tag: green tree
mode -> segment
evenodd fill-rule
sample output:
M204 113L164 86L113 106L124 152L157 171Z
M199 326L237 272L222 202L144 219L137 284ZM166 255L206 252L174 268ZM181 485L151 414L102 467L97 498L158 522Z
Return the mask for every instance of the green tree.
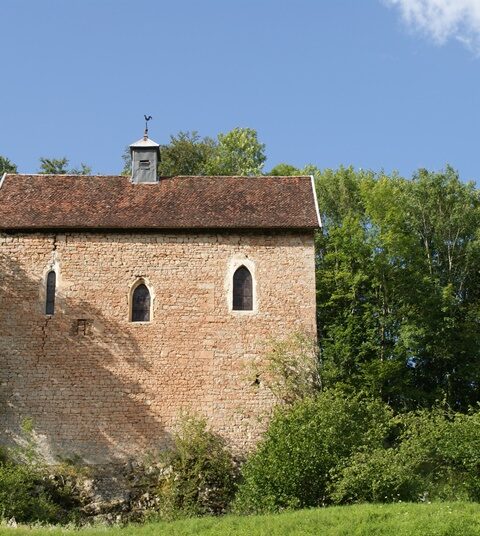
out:
M477 383L480 372L480 281L478 270L480 259L480 196L473 184L463 184L452 167L438 174L421 169L410 181L400 177L342 168L337 171L316 172L316 181L325 231L317 236L317 284L319 336L322 353L324 385L343 383L354 389L366 389L400 409L431 405L439 400L461 411L480 400Z
M17 173L17 166L6 157L4 157L0 155L0 176L4 174L5 173Z
M40 166L39 173L44 174L67 174L68 172L67 167L69 162L67 158L53 159L55 158L49 159L50 158L41 157L40 160L41 165Z
M294 166L286 163L280 163L271 169L267 174L271 176L293 176L302 174L302 171Z
M39 173L44 174L60 174L83 175L87 175L91 174L91 167L81 162L80 168L68 168L69 160L65 157L59 159L51 158L47 158L41 157L40 160L41 165L40 166Z
M225 134L219 134L216 149L206 165L206 173L212 175L258 175L262 173L263 164L266 160L265 149L265 145L259 142L257 133L254 129L246 128L236 128Z
M177 135L171 136L169 144L161 147L161 161L159 165L159 174L162 176L187 175L206 175L207 164L212 158L217 149L216 143L212 138L199 136L198 132L194 131L192 132L179 132Z
M70 174L75 175L90 175L92 172L92 168L86 164L85 163L81 163L79 168L71 168L69 171Z

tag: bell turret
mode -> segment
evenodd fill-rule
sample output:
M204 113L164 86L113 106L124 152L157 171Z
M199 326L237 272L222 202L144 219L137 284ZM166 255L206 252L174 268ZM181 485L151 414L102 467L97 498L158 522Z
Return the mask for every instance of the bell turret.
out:
M130 145L132 168L132 183L154 183L158 182L157 171L158 164L160 160L160 146L148 137L148 123L146 122L145 131L143 138ZM146 121L149 121L146 116L145 117Z

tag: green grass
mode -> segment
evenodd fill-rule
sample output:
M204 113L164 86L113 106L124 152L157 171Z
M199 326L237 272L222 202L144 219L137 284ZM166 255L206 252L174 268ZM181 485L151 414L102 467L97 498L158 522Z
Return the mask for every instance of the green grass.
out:
M276 515L254 516L247 517L227 516L220 518L202 518L182 520L169 523L162 522L111 528L101 527L76 530L63 528L18 527L14 528L0 527L0 534L8 536L55 536L60 535L95 536L99 535L110 536L221 536L230 535L241 536L272 535L361 536L467 536L480 535L480 505L472 503L434 503L423 504L360 505L288 512Z

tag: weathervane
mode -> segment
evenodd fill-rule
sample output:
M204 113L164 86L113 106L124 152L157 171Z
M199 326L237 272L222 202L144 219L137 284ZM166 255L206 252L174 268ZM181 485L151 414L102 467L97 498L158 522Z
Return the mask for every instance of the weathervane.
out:
M145 123L145 127L144 138L147 139L148 137L148 120L149 122L152 118L152 116L150 116L144 115Z

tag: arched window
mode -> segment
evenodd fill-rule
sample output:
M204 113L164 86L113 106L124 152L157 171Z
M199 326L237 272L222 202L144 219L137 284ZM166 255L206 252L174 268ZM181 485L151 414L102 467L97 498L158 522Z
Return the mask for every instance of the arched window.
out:
M244 266L240 266L235 272L233 276L233 310L253 310L253 305L252 277L249 270Z
M47 277L46 284L46 301L45 314L50 315L54 314L55 303L56 281L56 274L53 270L47 273Z
M150 321L150 306L151 304L150 293L146 285L142 283L135 288L132 297L132 313L131 318L132 322L146 322Z

